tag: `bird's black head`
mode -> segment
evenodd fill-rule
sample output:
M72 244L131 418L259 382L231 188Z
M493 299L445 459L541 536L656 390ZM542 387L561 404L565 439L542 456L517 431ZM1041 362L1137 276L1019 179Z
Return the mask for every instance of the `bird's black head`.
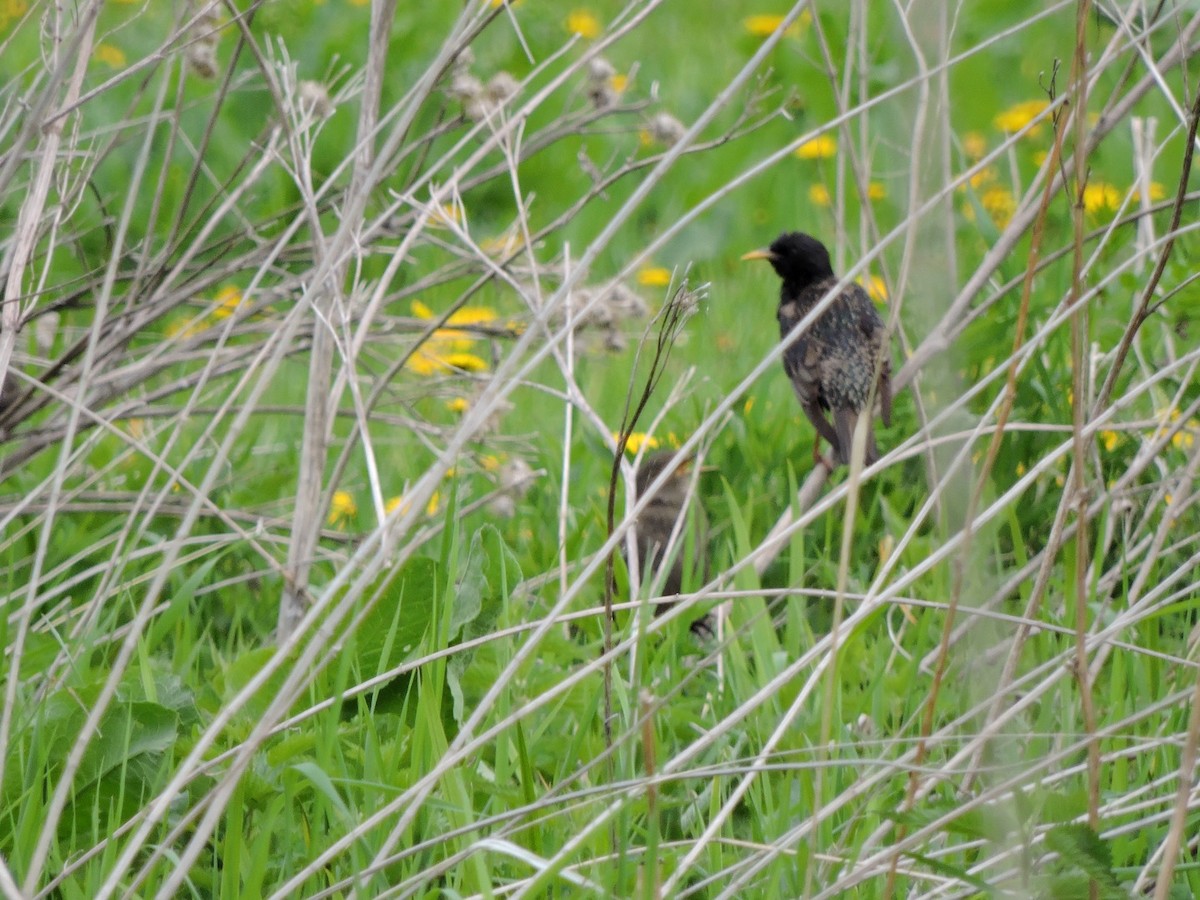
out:
M828 250L819 240L807 234L799 232L782 233L767 249L746 254L742 259L767 259L786 285L798 289L832 276L833 272Z

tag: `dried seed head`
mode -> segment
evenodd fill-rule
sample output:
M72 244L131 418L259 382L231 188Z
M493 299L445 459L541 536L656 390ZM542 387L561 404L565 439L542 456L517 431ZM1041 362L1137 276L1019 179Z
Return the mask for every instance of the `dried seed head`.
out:
M666 112L658 112L650 121L648 130L653 139L668 146L672 146L682 138L686 130L684 126L677 118Z
M647 303L640 294L620 282L613 282L608 287L602 301L612 312L613 318L617 321L634 318L641 318L647 315L649 311Z
M527 495L532 486L535 479L535 474L532 468L523 458L515 457L502 466L498 474L499 487L507 493L519 499Z
M213 79L218 75L218 69L215 42L205 42L192 43L186 51L185 58L190 69L199 77L206 79Z
M516 502L513 497L506 494L498 494L488 501L487 508L490 513L498 518L510 519L514 517L516 512Z
M506 71L499 71L488 81L485 91L486 98L493 103L498 104L505 102L516 94L519 88L519 84L516 78Z
M197 0L190 5L189 14L201 13L187 34L192 41L185 50L185 58L188 65L197 76L207 79L215 78L218 72L216 49L219 39L219 30L222 24L222 17L219 3L213 2L206 4L202 12L195 8L202 5L202 0Z
M51 311L37 318L34 329L34 341L39 353L48 355L52 352L60 321L59 312Z
M484 89L480 80L468 72L455 72L446 92L451 98L465 102L482 98L484 94Z
M589 81L598 82L606 82L616 73L616 69L608 60L601 56L596 56L587 64L587 76Z
M334 105L325 86L318 82L310 80L300 81L298 89L299 103L302 112L311 115L315 118L324 119L332 115L334 111Z
M589 82L586 89L586 95L590 103L597 109L606 109L615 105L619 95L608 80L602 81Z
M453 75L468 74L471 67L474 63L475 59L473 52L469 46L462 49L454 59L451 65L451 70Z

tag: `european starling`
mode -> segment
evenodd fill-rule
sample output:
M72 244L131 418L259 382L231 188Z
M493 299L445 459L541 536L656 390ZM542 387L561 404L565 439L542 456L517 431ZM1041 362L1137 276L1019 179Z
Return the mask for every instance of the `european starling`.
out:
M818 433L832 445L835 465L849 462L854 431L859 416L866 408L875 386L884 424L889 426L891 417L890 361L885 344L885 327L866 291L858 284L848 284L787 350L782 362L802 408ZM781 234L766 250L752 251L741 259L767 259L783 281L777 316L783 338L817 305L837 283L826 247L810 235L797 232ZM873 425L868 423L865 464L878 460ZM832 412L832 424L825 413Z
M639 574L644 581L649 581L661 568L664 552L679 521L687 512L689 483L692 470L692 460L684 459L649 501L638 517L636 525ZM638 498L642 496L675 458L675 451L663 451L645 457L636 474L635 483ZM689 524L686 520L680 527L676 553L665 574L662 589L664 595L680 594L683 590L684 560L683 544L687 537ZM697 510L691 524L695 538L696 568L704 572L704 530L701 515ZM707 615L691 624L691 631L702 635L711 632ZM661 614L670 608L670 604L659 604L654 614Z

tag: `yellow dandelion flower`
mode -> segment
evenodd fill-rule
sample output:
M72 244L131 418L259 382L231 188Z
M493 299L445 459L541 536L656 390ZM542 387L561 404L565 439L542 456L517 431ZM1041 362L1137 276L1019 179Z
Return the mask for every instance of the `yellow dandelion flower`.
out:
M1164 186L1158 182L1151 182L1149 188L1149 201L1156 202L1163 200L1166 196L1166 191ZM1140 203L1141 199L1141 192L1136 190L1133 193L1132 198L1135 203Z
M985 191L980 199L981 204L998 226L1003 227L1008 224L1016 210L1016 201L1011 191L1004 187L996 186Z
M438 358L418 348L409 356L404 365L406 369L418 375L425 376L430 376L443 370Z
M460 351L448 351L443 347L439 347L435 341L430 341L412 353L406 362L405 367L416 374L424 376L449 373L455 370L470 372L485 372L489 365L484 359L472 353Z
M485 3L493 8L498 8L505 5L512 7L518 7L524 0L485 0Z
M1027 471L1025 464L1021 462L1018 462L1015 469L1016 474L1019 478L1025 475Z
M357 514L357 506L351 494L345 491L336 491L332 497L329 515L327 520L329 525L340 525Z
M675 432L669 432L667 438L668 443L672 448L677 449L681 446L682 442L681 441Z
M488 364L484 359L474 354L462 352L448 353L444 358L445 363L452 368L470 372L481 372L487 370Z
M829 191L824 184L812 184L808 190L808 194L810 201L816 205L826 207L831 204L831 196Z
M743 415L749 415L755 404L755 397L753 396L748 397L743 406Z
M225 286L219 291L215 300L215 307L212 312L213 317L217 319L226 319L233 315L244 299L241 292L236 286Z
M970 176L965 183L960 184L957 188L958 193L965 193L969 188L974 189L978 189L994 181L997 176L997 170L993 167L989 166L979 170Z
M641 285L649 287L664 287L669 285L671 281L671 271L663 267L655 267L651 266L642 268L637 275L637 282Z
M499 470L504 460L499 456L491 454L486 454L480 458L480 464L484 471L491 472L495 472Z
M436 514L440 507L440 492L435 490L429 500L426 506L426 513L428 516L432 516Z
M1044 165L1049 156L1048 152L1044 150L1039 150L1033 154L1032 158L1035 165L1039 167Z
M776 31L782 23L785 17L781 15L759 14L749 16L743 19L743 27L746 32L755 37L763 38L768 37ZM785 32L785 36L796 37L800 35L803 28L811 24L811 14L810 10L804 10L796 21Z
M965 134L962 139L964 151L969 158L973 160L979 160L986 154L987 148L987 144L986 140L982 134L976 131L972 131Z
M619 94L624 93L628 85L628 76L624 74L618 73L611 76L608 80L608 84L614 93Z
M1186 450L1194 447L1195 437L1195 430L1200 423L1193 419L1189 419L1186 427L1178 431L1172 436L1171 441L1172 445L1177 449Z
M462 326L489 326L496 322L498 317L494 310L486 307L463 307L450 314L444 327L437 329L430 338L431 350L468 350L478 339L467 331L462 330ZM428 321L442 318L421 301L415 300L410 304L414 317Z
M594 39L602 33L602 26L599 19L590 11L583 9L576 9L571 12L566 19L565 26L568 32L589 40Z
M997 128L1008 133L1016 133L1026 127L1047 109L1049 103L1045 100L1031 100L1011 106L995 117L994 122ZM1033 135L1040 131L1041 123L1029 131L1029 135Z
M204 318L190 319L179 318L174 320L168 324L165 332L167 339L184 338L189 338L204 331L207 326Z
M127 58L125 53L119 48L113 45L106 43L100 43L95 48L92 55L94 60L107 65L115 69L124 68L127 64Z
M1099 438L1104 450L1110 452L1119 444L1121 437L1119 433L1113 430L1105 430L1099 432Z
M468 398L459 396L452 399L446 402L446 408L452 412L461 414L467 411L471 407Z
M867 275L865 282L862 276L855 280L865 288L870 298L874 301L879 303L883 303L887 301L889 297L886 284L881 277L874 275Z
M640 129L638 133L639 145L644 148L652 147L655 143L655 139L648 129Z
M1083 196L1084 210L1090 214L1094 214L1104 211L1115 211L1121 204L1121 193L1114 185L1103 182L1096 182L1085 185Z
M837 141L832 135L825 134L816 137L800 145L794 152L795 157L808 160L833 158L837 151Z
M657 449L661 446L658 439L645 433L639 432L632 432L629 436L626 445L627 452L636 454L644 446L650 449ZM612 435L614 441L618 441L620 437L619 433L613 432Z
M408 510L409 504L404 496L394 496L387 501L385 505L385 512L389 515L399 510L402 514Z
M886 187L881 182L869 182L867 189L867 195L869 200L874 201L885 199L887 195Z

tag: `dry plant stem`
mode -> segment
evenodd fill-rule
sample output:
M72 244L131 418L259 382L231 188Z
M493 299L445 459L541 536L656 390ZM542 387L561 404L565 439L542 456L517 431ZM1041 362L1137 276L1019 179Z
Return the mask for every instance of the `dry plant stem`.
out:
M1030 251L1023 279L1016 329L1001 404L996 417L996 424L974 487L970 495L964 521L964 548L955 565L953 590L936 656L933 680L923 714L915 769L910 779L904 809L912 809L918 786L917 770L923 764L927 747L926 742L932 730L936 699L947 668L957 609L961 597L966 567L973 538L972 525L978 505L989 482L1016 396L1017 377L1020 366L1020 352L1024 344L1033 279L1039 264L1046 217L1052 196L1051 182L1047 179L1033 226ZM1055 118L1055 139L1048 164L1050 171L1057 170L1067 123L1065 115ZM968 775L963 790L968 791L974 775ZM889 893L894 888L894 881L889 875ZM899 825L898 834L902 837L906 827ZM893 861L893 873L898 862L897 856Z
M318 321L314 331L308 376L305 427L303 431L293 524L293 540L289 547L285 585L281 593L276 640L282 643L289 637L302 616L301 591L306 585L323 515L321 504L323 478L326 466L333 411L338 399L330 396L334 342L332 320L334 312L344 301L341 288L345 275L345 260L326 262L318 257L315 296L308 294ZM377 0L371 8L372 29L368 53L366 85L361 100L355 163L348 197L360 199L360 209L373 186L373 137L377 131L378 111L395 0ZM319 237L322 233L319 219L310 203L312 233ZM352 214L342 221L357 221ZM282 115L282 102L276 105Z
M1073 207L1074 246L1071 287L1067 303L1072 307L1071 332L1073 367L1073 491L1076 505L1075 566L1075 676L1078 683L1084 726L1089 738L1087 745L1088 769L1088 824L1094 832L1099 828L1100 754L1096 714L1087 655L1089 626L1088 587L1089 551L1087 523L1086 450L1084 431L1088 391L1087 340L1087 306L1080 302L1083 276L1084 196L1088 174L1087 129L1087 78L1088 64L1086 46L1087 15L1091 0L1079 0L1076 19L1076 38L1073 64L1075 147L1075 195ZM1099 895L1099 884L1093 879L1089 884L1089 895L1095 900Z
M684 312L680 306L687 296L686 285L680 285L660 314L654 352L643 388L635 404L633 400L634 380L641 354L653 324L645 332L636 355L610 473L609 490L606 508L606 533L612 546L605 563L604 628L603 656L611 660L613 625L612 611L615 592L615 560L618 550L614 539L616 533L615 510L617 486L629 439L664 373L676 338L683 324ZM610 660L603 668L604 728L606 750L612 750L613 726L612 665ZM647 490L647 499L670 477L670 472L664 471ZM617 850L616 837L613 833L614 854ZM631 553L629 558L637 560L637 553ZM630 563L636 568L637 562Z
M936 327L893 376L893 390L896 395L912 382L926 363L944 350L972 317L970 302L992 276L1003 261L1011 255L1021 237L1036 219L1038 206L1026 205L1019 208L995 245L986 255ZM1147 75L1119 100L1114 100L1089 135L1087 146L1089 150L1098 144L1156 82L1152 75ZM773 545L764 544L753 554L755 570L762 573L783 549L792 532L793 514L790 508L784 512L769 534L775 538ZM1166 52L1155 68L1160 70L1177 66L1191 49L1188 43L1200 28L1200 15L1196 15L1183 27L1179 42ZM914 220L933 208L932 204L994 160L999 151L995 151L949 185L935 197L910 212L909 220ZM814 498L818 496L826 475L817 468L811 473L800 494ZM899 92L892 89L861 105L865 109ZM1050 190L1055 194L1064 187L1061 176L1053 175ZM906 225L902 223L880 242L880 249L892 240ZM861 264L852 268L846 277L855 276L871 260L865 259ZM937 68L938 72L963 58L962 54ZM1057 6L1037 15L1048 15L1057 10Z
M950 641L963 588L967 567L973 544L973 522L978 503L987 484L1014 400L1019 354L1023 341L1033 274L1036 269L1045 219L1051 197L1051 182L1047 179L1033 229L1032 243L1021 300L1021 304L1004 396L985 460L964 514L962 548L953 565L953 584L937 652L937 660L928 692L924 700L914 764L909 776L906 797L900 809L906 811L912 809L918 788L919 774L924 764L929 738L932 733L937 701L948 665ZM900 855L892 856L883 896L890 898L894 895ZM1055 132L1056 138L1048 168L1053 172L1061 154L1063 129L1060 123ZM917 168L914 164L910 181L910 190L915 197L918 189L916 174ZM929 474L934 475L936 465L931 448L926 457ZM896 828L897 839L903 839L908 828L902 821ZM915 230L906 245L906 252L911 252ZM953 245L953 228L948 233Z
M653 695L644 688L640 695L641 731L648 835L642 877L644 896L649 900L661 897L661 877L658 856L658 849L660 825L657 797L658 789L656 782L656 760L657 754L653 716L656 706Z
M260 739L256 736L252 736L251 740L247 742L247 746L254 746L254 742ZM217 800L219 798L214 797L214 800Z
M1092 410L1093 417L1108 405L1118 377L1138 332L1141 327L1158 306L1151 303L1171 255L1179 228L1191 173L1198 126L1200 122L1200 90L1195 96L1189 118L1187 138L1171 223L1167 231L1167 238L1152 274L1144 290L1138 307L1118 346L1115 359L1099 392Z
M1174 871L1188 828L1188 816L1193 807L1190 801L1193 790L1200 739L1200 669L1197 669L1191 702L1188 728L1184 741L1178 774L1178 786L1167 838L1163 847L1161 868L1155 877L1154 900L1169 900Z
M9 255L6 261L7 277L0 309L0 390L5 384L18 329L23 278L37 240L39 227L58 157L64 125L60 122L43 128L41 154L32 189L21 206ZM0 781L2 781L6 764L22 654L34 609L39 572L43 565L53 520L53 515L47 515L14 642L10 672L6 680L3 709L0 713ZM101 4L95 1L80 20L70 40L61 45L55 60L53 88L57 89L57 76L64 74L73 59L75 66L63 103L69 105L78 94L87 68L97 15ZM63 470L58 467L52 490L51 509L62 489ZM41 126L41 116L31 115L27 121L25 134L31 139L33 131ZM14 149L9 155L8 177L15 171L16 161L23 155ZM50 88L44 93L46 107L53 101ZM70 452L68 443L63 449L63 456Z

